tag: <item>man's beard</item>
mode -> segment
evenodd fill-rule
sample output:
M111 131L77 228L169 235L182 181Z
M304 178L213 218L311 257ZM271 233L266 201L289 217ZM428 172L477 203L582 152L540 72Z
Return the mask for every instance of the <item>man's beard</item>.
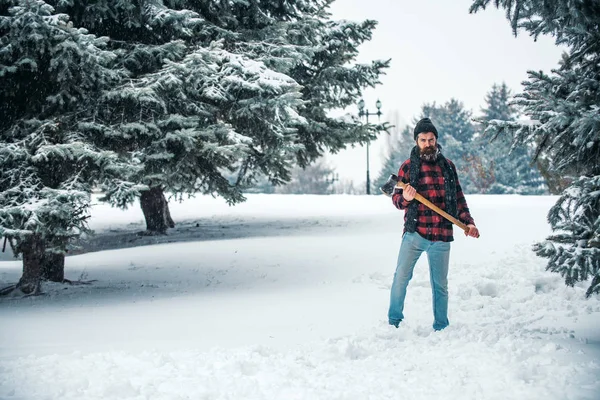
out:
M422 149L419 149L420 153L420 157L422 161L433 162L437 160L439 153L439 149L435 146L429 146Z

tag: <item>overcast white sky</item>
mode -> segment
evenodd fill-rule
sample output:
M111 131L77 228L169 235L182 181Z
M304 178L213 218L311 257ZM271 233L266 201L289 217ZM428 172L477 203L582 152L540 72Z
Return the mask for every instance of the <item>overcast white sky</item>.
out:
M467 108L477 114L484 103L484 97L494 83L506 82L514 93L522 90L521 82L527 79L527 70L543 70L547 72L556 67L564 48L557 48L552 37L540 37L536 43L525 31L515 38L503 11L492 6L473 15L468 12L473 0L335 0L331 9L334 19L362 20L373 19L379 22L371 41L362 46L358 62L368 62L374 59L391 59L391 65L380 86L366 92L364 98L369 111L376 111L375 103L378 98L383 102L382 112L385 116L397 111L402 119L411 124L424 102L443 103L454 97L463 102ZM336 167L341 179L353 179L356 186L364 185L366 173L366 148L356 148L327 158ZM370 145L370 166L372 179L377 175L381 166L383 139Z

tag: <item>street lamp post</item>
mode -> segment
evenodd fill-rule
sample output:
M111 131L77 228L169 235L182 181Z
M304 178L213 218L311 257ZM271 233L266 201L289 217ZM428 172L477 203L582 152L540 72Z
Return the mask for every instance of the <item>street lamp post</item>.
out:
M367 125L369 124L368 120L370 115L378 115L378 120L380 123L381 111L381 107L382 105L380 100L378 99L376 103L377 112L370 113L365 107L365 103L363 99L361 99L358 104L359 111L358 115L362 118L363 116L366 117L366 121ZM367 195L370 195L370 183L369 160L369 142L367 142L366 151L367 149L367 158L366 181L366 191Z

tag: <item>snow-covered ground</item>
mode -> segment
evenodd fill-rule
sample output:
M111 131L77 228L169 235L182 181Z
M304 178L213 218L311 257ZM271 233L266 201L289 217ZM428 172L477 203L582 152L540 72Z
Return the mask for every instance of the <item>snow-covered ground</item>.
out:
M472 196L466 197L482 236L478 239L465 238L457 229L451 255L449 327L441 332L432 332L431 292L425 255L419 260L408 293L404 321L398 330L387 325L388 298L402 231L402 216L384 196L328 196L250 195L247 202L231 208L218 198L202 197L170 205L177 227L164 237L140 237L135 234L144 228L140 208L121 211L102 205L93 206L91 226L98 234L84 246L85 252L66 258L67 278L96 281L90 286L45 285L46 296L0 300L0 399L36 400L41 399L438 399L600 399L600 298L584 298L585 284L568 289L559 275L544 271L545 261L531 253L531 244L550 233L545 216L556 197ZM17 281L22 263L4 260L0 264L0 286Z

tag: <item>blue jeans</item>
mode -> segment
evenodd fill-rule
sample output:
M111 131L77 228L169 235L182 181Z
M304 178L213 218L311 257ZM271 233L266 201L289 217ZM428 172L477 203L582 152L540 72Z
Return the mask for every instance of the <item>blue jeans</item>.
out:
M409 282L413 275L414 266L424 250L427 254L429 263L431 285L432 289L434 322L433 326L434 330L440 330L450 325L447 317L448 303L447 278L448 274L450 247L450 242L435 242L425 239L415 232L405 232L403 238L398 257L396 270L391 290L390 305L388 316L389 323L397 326L404 318L403 311L407 288Z

